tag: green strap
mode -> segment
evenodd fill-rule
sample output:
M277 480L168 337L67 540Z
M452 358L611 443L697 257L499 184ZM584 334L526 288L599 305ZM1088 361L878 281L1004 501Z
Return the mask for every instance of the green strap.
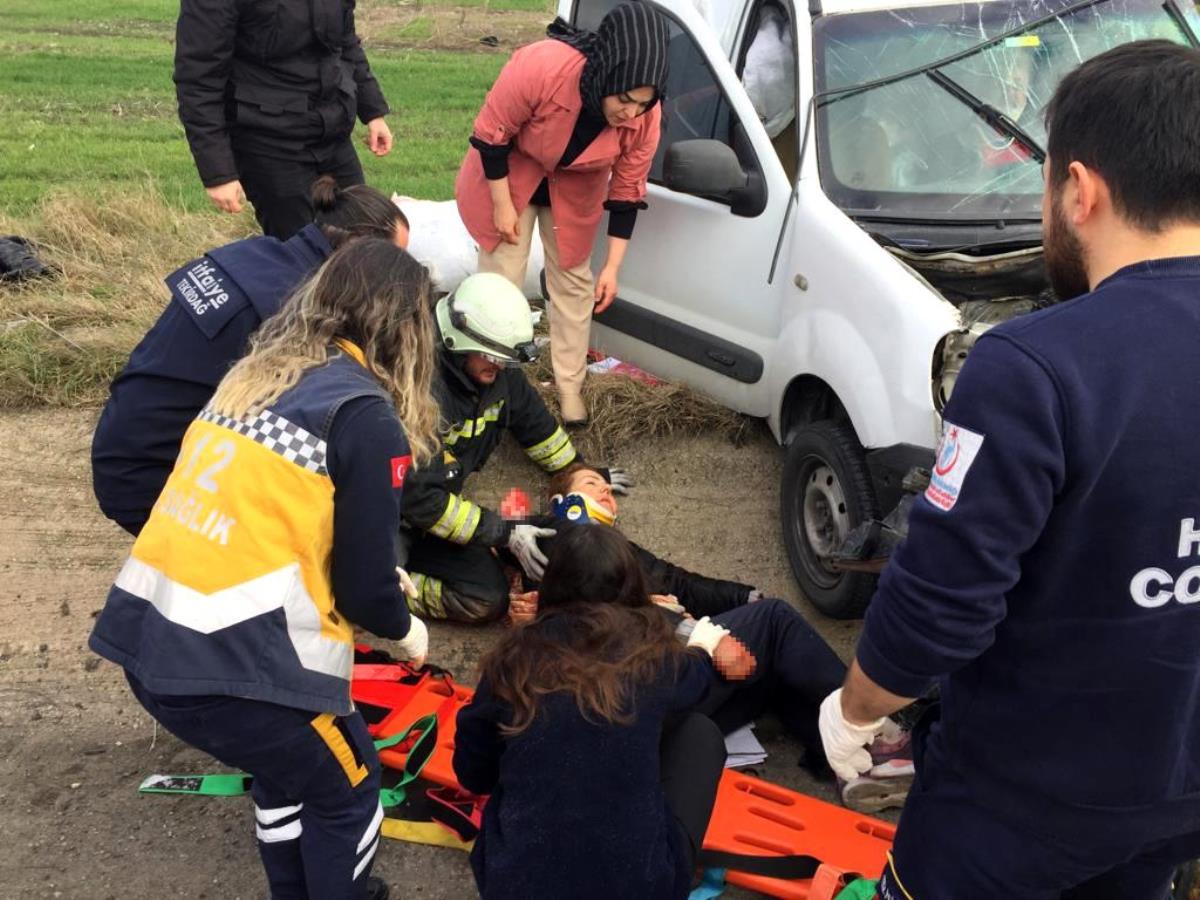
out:
M872 900L876 895L877 881L863 878L859 878L849 883L836 897L836 900Z
M400 781L395 787L380 790L381 802L384 807L398 805L404 801L406 794L405 786L417 778L436 748L437 716L431 713L415 721L403 732L375 742L376 750L384 750L403 742L415 731L421 732L408 754ZM248 793L253 779L249 774L229 773L190 775L151 775L144 779L138 790L143 793L161 793L224 797L240 796Z
M239 796L248 792L252 780L251 776L241 773L222 773L202 775L152 775L143 780L139 788L139 792L152 793L186 794L223 797Z
M420 736L416 739L407 756L400 780L397 784L389 788L383 788L380 792L380 802L384 808L402 804L406 798L406 786L417 778L431 757L436 746L438 721L436 713L430 713L415 721L402 732L375 742L376 751L388 749L405 741L415 731L420 731Z

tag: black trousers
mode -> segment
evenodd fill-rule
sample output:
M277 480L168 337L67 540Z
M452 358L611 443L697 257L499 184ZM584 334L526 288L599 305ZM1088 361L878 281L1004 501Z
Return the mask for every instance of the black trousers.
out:
M235 697L157 695L128 675L130 686L140 703L172 734L226 764L254 775L251 791L254 806L255 832L273 900L361 900L366 896L367 882L379 844L383 814L379 803L380 763L360 713L340 717Z
M285 158L235 146L235 157L242 186L255 211L256 218L266 235L286 240L312 221L314 213L311 201L311 186L320 175L332 174L341 187L364 183L363 171L351 139L347 137L340 141L315 147Z
M689 869L694 867L714 808L717 790L726 758L724 739L719 728L707 717L695 712L685 714L672 722L665 728L660 745L660 761L661 783L668 805L686 839L685 845L690 849Z
M756 658L757 666L751 677L745 681L733 682L718 678L697 710L710 716L724 732L728 733L751 722L768 710L775 712L788 730L805 745L805 766L819 771L824 764L824 754L817 725L820 705L827 696L843 684L847 667L807 621L784 600L764 599L714 616L713 621L729 630Z

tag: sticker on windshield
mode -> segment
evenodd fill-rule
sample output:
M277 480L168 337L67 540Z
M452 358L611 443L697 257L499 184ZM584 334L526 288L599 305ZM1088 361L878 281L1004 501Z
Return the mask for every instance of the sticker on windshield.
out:
M958 500L964 480L982 445L985 436L946 421L943 426L943 431L929 485L925 493L925 498L936 507L944 511L950 511Z

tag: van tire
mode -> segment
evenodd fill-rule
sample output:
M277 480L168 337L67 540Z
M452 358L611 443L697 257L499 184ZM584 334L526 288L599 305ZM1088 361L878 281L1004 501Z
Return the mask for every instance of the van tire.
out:
M800 426L787 447L781 485L781 524L791 568L804 596L822 613L836 619L861 618L874 592L877 576L864 573L833 572L822 559L839 546L850 531L861 523L878 517L878 507L863 449L850 423L829 419Z

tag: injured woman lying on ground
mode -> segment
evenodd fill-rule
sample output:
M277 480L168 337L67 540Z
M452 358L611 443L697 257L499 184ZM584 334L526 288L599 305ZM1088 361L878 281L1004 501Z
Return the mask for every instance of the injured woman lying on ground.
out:
M726 735L767 712L773 712L806 749L802 764L819 774L828 774L817 726L820 703L843 683L847 667L805 619L783 599L767 598L750 585L701 576L662 560L633 544L653 599L676 624L676 638L686 642L697 622L706 620L728 632L713 652L714 667L726 677L716 680L698 710L713 719ZM843 804L865 813L902 805L913 773L907 733L892 723L870 749L875 766L865 775L838 787ZM577 463L555 477L550 484L550 513L532 518L534 525L559 528L587 525L614 526L619 508L610 486L598 471ZM537 615L537 585L523 576L510 601L509 617L517 626ZM538 541L548 557L556 537L551 537Z

